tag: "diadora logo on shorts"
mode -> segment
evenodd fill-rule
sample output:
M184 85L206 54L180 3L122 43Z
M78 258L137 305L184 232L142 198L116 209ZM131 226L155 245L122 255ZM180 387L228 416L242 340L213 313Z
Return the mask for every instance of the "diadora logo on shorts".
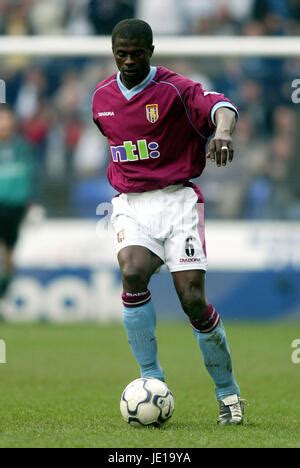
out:
M114 112L112 111L108 112L98 112L98 117L111 117L115 116Z
M157 142L151 142L149 143L145 140L137 140L136 145L131 141L127 141L123 142L123 145L115 146L111 146L111 150L112 158L114 162L123 162L130 161L145 160L150 158L154 159L160 157L159 146Z
M185 247L185 252L188 257L194 257L195 253L195 249L193 243L191 242L193 239L192 237L188 237L186 240Z
M193 242L192 244L193 239L192 237L188 237L185 242L185 253L186 257L184 258L180 258L180 262L183 263L190 263L195 262L199 262L202 260L199 258L195 257L195 248Z

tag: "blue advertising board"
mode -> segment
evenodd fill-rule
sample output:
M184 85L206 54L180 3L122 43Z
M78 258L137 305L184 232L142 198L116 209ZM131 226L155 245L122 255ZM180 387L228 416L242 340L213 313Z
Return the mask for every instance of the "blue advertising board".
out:
M4 317L9 320L43 320L68 322L85 320L108 321L121 320L122 314L121 294L122 290L120 273L114 252L112 235L111 231L103 230L90 221L47 221L37 228L29 227L24 229L16 254L17 272L4 308ZM218 223L208 223L207 230L209 268L207 274L207 297L216 307L224 319L245 320L290 319L300 318L300 226L296 224L290 225L283 223ZM159 273L154 275L151 281L150 286L159 318L168 318L183 319L184 315L174 289L172 277L165 267Z

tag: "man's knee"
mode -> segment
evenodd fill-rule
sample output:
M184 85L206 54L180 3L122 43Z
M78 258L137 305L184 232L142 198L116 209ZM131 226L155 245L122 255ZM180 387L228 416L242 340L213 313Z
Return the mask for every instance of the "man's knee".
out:
M197 320L202 318L205 313L207 309L208 305L205 295L202 290L194 285L186 285L183 289L179 294L180 301L184 311L188 316L192 320Z
M147 287L149 279L149 275L145 268L141 267L141 266L129 264L125 264L121 270L123 282L124 286L129 289L133 291L138 291L138 292L142 291Z

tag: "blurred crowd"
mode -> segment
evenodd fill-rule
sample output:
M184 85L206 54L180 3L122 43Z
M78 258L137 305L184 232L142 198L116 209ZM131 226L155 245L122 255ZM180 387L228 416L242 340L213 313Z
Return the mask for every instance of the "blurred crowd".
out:
M10 35L41 34L74 34L78 35L101 34L110 34L115 23L124 18L133 17L143 18L151 23L156 34L214 34L224 35L231 34L264 35L299 35L300 5L299 0L211 0L207 1L197 0L62 0L0 0L0 34Z
M298 155L300 144L300 105L292 102L292 81L300 76L300 59L263 58L227 59L204 58L185 60L177 59L159 61L156 57L153 64L161 64L203 83L204 89L222 92L239 107L240 117L235 137L235 160L229 167L219 169L209 162L200 183L206 196L208 217L226 219L300 219L300 159ZM102 58L47 58L31 59L27 57L14 56L0 59L0 78L6 81L7 101L12 105L18 120L18 131L34 148L36 175L35 201L45 207L49 216L72 216L91 217L96 215L96 207L99 203L109 201L114 192L106 182L106 169L109 159L108 145L91 121L91 97L95 84L115 71L114 61ZM152 25L155 34L233 35L298 35L300 31L300 0L163 0L30 0L0 0L0 35L64 34L71 35L93 35L110 34L115 23L123 18L138 17L147 20Z

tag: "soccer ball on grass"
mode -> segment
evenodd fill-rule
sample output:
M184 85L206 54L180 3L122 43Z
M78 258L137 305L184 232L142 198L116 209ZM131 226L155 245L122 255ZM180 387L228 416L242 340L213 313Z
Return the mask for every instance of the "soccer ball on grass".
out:
M168 420L172 416L174 409L174 401L172 393L164 382L154 378L139 378L130 383L125 389L122 394L120 404L121 413L125 421L134 426L149 426L151 425L159 427Z

